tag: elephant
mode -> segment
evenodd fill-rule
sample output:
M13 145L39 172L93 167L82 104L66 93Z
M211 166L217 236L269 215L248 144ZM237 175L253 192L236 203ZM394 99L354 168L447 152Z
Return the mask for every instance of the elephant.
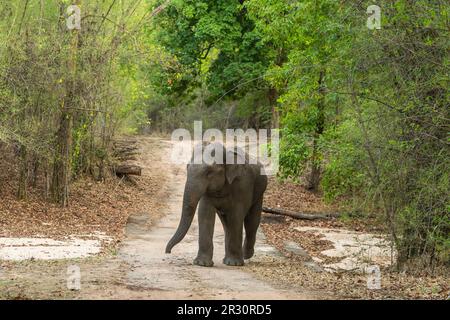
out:
M192 222L198 205L199 239L198 253L193 263L200 266L213 267L213 237L216 213L220 219L224 229L225 237L225 256L222 263L229 266L244 266L244 260L253 257L257 231L260 223L264 193L267 187L268 180L263 170L263 166L258 162L250 163L248 154L239 149L228 149L222 144L214 146L222 149L223 161L216 161L208 164L204 161L194 165L193 156L187 166L187 178L184 191L181 218L176 232L167 244L166 253L171 253L172 248L184 238L189 229ZM226 160L230 153L233 158L238 160L229 164ZM245 240L243 244L243 232L245 228Z

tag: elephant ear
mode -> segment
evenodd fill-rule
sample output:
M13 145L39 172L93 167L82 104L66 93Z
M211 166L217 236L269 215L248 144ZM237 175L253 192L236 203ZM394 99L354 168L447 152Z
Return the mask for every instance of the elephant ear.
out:
M244 174L244 170L245 156L244 156L238 152L233 150L227 150L226 155L227 155L226 162L226 168L225 172L226 178L229 184L232 184L236 177L241 176ZM230 160L233 159L232 163Z

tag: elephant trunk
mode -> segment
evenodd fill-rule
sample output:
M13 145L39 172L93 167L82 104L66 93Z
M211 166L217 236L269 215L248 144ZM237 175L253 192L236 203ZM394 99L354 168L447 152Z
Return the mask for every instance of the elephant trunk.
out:
M171 253L172 248L181 241L182 241L189 229L192 223L199 200L202 194L191 190L194 188L187 183L184 192L183 201L183 205L181 219L177 229L175 233L168 243L165 252L167 253Z

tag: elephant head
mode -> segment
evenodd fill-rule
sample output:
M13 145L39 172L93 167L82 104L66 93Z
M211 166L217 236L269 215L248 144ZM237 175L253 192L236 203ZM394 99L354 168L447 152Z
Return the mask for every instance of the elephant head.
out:
M166 253L171 253L172 248L184 238L188 231L192 223L198 203L202 196L206 193L215 193L219 192L224 188L226 184L232 184L236 177L242 175L243 170L243 166L236 163L243 163L245 156L242 160L242 153L235 150L229 150L219 143L212 144L200 144L194 147L203 150L209 146L213 148L211 154L214 157L215 150L222 150L221 159L223 156L221 163L214 162L208 163L204 161L198 164L194 162L194 157L193 155L190 162L187 166L187 179L184 191L181 218L179 225L175 233L166 246ZM230 161L230 153L234 161L230 164L227 164L227 157Z

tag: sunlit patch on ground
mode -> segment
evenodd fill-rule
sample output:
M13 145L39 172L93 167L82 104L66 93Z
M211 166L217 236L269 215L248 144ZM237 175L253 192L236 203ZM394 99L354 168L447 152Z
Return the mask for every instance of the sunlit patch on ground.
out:
M340 261L332 263L324 263L323 265L326 271L339 271L339 270L364 272L367 267L371 265L377 265L382 267L391 265L392 258L395 257L395 252L392 251L388 240L379 235L342 229L335 229L303 226L293 228L299 232L306 232L315 234L332 243L333 248L321 251L322 256L334 258L341 258ZM312 257L315 261L320 263L324 261L318 257Z
M102 244L110 242L113 239L104 235L99 233L95 234L70 236L62 240L57 240L49 238L41 238L37 237L31 238L0 238L0 260L4 260L17 261L33 259L40 260L49 260L72 259L89 257L100 253L102 249Z

